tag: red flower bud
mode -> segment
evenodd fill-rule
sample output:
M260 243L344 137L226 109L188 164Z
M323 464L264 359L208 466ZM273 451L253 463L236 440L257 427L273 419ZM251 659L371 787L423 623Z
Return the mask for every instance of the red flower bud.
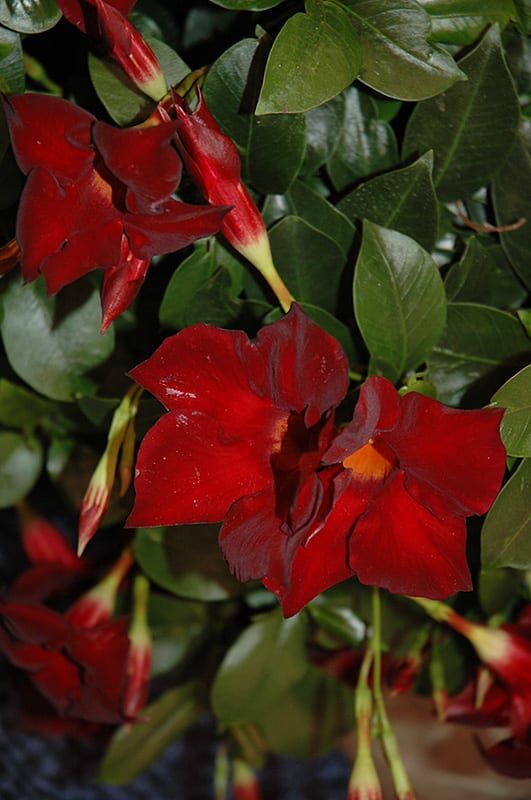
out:
M127 720L134 720L146 703L148 695L152 661L152 645L151 636L147 620L147 611L149 592L149 583L144 576L140 575L135 579L134 592L134 607L133 618L129 633L130 646L127 667L127 680L123 704L123 713Z
M124 578L131 567L134 561L131 551L126 549L108 573L98 584L80 598L71 606L66 615L70 623L79 627L91 628L109 620L114 612L118 590Z
M234 759L233 766L233 794L234 800L261 800L260 786L252 768L245 762L240 759Z
M83 564L70 547L62 533L48 521L34 513L26 503L20 503L18 507L20 519L22 540L25 552L32 564L52 564L78 573L83 570Z

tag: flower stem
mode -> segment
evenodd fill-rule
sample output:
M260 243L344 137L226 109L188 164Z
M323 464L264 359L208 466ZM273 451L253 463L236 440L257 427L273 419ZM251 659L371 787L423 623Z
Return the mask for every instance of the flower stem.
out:
M415 795L401 757L396 738L388 717L384 702L381 683L381 601L378 587L373 587L372 602L372 633L371 646L374 658L373 677L373 694L378 717L379 733L385 755L389 765L397 798L401 800L415 800Z

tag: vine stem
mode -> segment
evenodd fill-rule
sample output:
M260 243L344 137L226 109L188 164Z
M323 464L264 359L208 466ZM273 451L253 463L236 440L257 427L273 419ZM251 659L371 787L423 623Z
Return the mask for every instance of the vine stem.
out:
M389 765L397 798L401 800L415 800L415 794L403 763L396 738L390 723L385 706L382 689L381 648L381 601L378 587L373 587L372 596L372 627L371 648L373 652L373 695L378 719L379 733L385 755Z

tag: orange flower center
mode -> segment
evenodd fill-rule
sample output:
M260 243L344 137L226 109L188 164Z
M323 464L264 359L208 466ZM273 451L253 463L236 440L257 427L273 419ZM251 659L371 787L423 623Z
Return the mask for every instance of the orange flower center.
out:
M382 443L375 444L373 439L369 439L368 443L350 455L342 462L344 467L350 469L355 477L361 480L382 480L391 470L396 460L395 456L391 449Z

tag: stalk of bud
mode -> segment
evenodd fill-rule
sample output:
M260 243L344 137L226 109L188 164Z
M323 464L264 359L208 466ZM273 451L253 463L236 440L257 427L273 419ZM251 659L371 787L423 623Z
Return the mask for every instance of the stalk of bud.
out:
M130 647L127 665L127 682L123 705L124 716L129 720L135 720L141 710L145 706L148 696L152 662L152 640L147 617L149 597L149 582L143 575L139 575L135 578L134 587L134 600L133 617L129 632Z
M448 704L448 693L446 685L443 662L441 656L439 638L437 631L432 638L432 647L429 666L429 671L432 688L432 697L436 714L438 721L442 722L446 721Z
M110 619L114 612L118 590L124 578L135 561L129 548L124 551L104 578L74 603L67 612L67 616L70 622L79 627L91 628Z

